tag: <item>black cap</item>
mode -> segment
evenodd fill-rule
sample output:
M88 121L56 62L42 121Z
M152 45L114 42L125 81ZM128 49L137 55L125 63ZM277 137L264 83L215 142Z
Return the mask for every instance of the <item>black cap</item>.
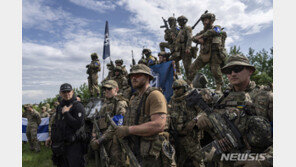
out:
M72 86L70 84L66 83L65 83L60 86L60 90L61 92L66 91L71 91L72 90Z

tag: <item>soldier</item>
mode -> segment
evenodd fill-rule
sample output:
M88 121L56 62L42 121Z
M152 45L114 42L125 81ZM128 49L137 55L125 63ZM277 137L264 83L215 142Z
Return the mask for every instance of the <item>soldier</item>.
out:
M142 64L137 65L133 66L129 75L132 85L137 91L132 97L130 101L130 110L126 114L124 120L124 125L117 128L115 132L117 137L121 138L125 137L129 139L128 143L138 160L142 167L149 167L153 166L157 167L164 166L171 166L174 154L175 153L169 152L164 148L171 148L168 141L169 135L165 130L167 129L167 109L166 100L164 96L159 89L150 87L149 82L154 78L150 73L150 68Z
M41 118L49 117L50 116L48 112L46 111L47 107L46 106L42 106L41 109L41 113L40 114Z
M144 48L142 52L143 56L139 61L140 64L140 61L144 62L144 64L148 65L146 66L151 66L157 64L158 64L157 58L152 55L151 52L152 54L151 50L146 48L145 50ZM145 54L145 58L144 56Z
M46 110L46 112L49 113L51 112L50 104L48 103L45 104Z
M37 132L38 126L41 122L41 118L39 113L35 110L33 108L31 104L26 104L25 107L25 111L22 116L22 117L26 117L28 121L27 125L26 134L28 141L30 145L30 149L31 151L35 150L35 152L40 152L40 146L38 142L37 136Z
M92 53L91 55L91 59L92 59L91 63L86 66L87 70L87 74L89 74L88 79L88 83L89 89L91 96L91 97L98 96L99 96L99 92L98 79L98 73L101 69L100 67L100 63L98 59L98 57L96 53Z
M96 115L98 127L99 127L102 134L103 134L101 138L99 139L95 139L97 138L95 130L96 128L94 124L93 131L93 135L92 133L93 138L91 142L91 145L94 150L98 150L100 142L101 143L105 145L106 151L110 158L110 166L125 166L125 158L123 153L121 150L119 143L117 142L117 138L113 137L114 135L114 131L111 127L109 122L106 118L106 112L108 112L109 113L111 117L121 118L121 123L120 121L116 122L120 125L122 124L122 119L125 113L128 106L127 103L122 96L117 94L119 89L117 82L113 80L109 80L104 83L103 88L105 91L105 97L106 99L100 110Z
M123 60L121 59L117 59L119 60L115 60L116 67L117 66L118 66L122 68L123 74L126 78L128 74L128 73L125 67L124 65L123 67Z
M178 23L180 26L180 31L175 42L175 51L170 59L170 60L174 60L176 63L176 67L177 73L179 70L178 63L181 59L182 61L184 66L186 77L190 76L189 75L189 68L191 64L192 58L191 52L191 48L192 40L191 42L192 33L192 29L190 26L186 26L186 24L188 20L185 16L182 15L177 18Z
M126 77L123 74L123 72L122 67L118 66L116 66L114 71L115 73L114 77L110 78L118 83L119 89L118 93L123 95L125 98L129 99L131 93L131 89L129 85L128 86L128 81Z
M173 136L175 142L175 146L177 154L177 166L192 166L198 167L205 165L201 162L202 158L202 153L198 150L201 148L200 144L200 140L202 136L202 131L197 131L197 128L195 128L196 121L194 119L201 110L197 107L187 107L185 97L191 92L190 88L184 80L180 79L175 81L172 86L174 92L170 102L171 108L170 116L171 120L171 124L170 125ZM191 162L193 164L188 164Z
M165 48L171 49L170 50L170 52L173 53L175 48L175 43L174 43L176 39L179 32L179 28L176 25L176 18L174 17L169 17L168 20L170 28L165 30L165 34L164 37L165 41L168 41L166 42L162 42L159 44L160 50L161 51L165 52Z
M56 112L57 107L59 104L59 102L57 101L54 102L54 108L50 111L52 112L48 114L50 114L49 123L48 129L49 133L49 137L47 139L45 143L46 147L47 146L51 143L48 143L49 140L51 136L52 123L53 125L54 121L54 120Z
M239 150L231 145L224 143L229 143L229 140L221 139L217 133L213 132L211 133L215 135L212 137L220 140L218 141L224 145L228 145L228 148L222 150L230 152L238 152L242 153L244 152L267 153L264 161L259 161L255 160L251 161L245 161L236 163L245 166L272 166L272 137L271 132L273 117L273 96L272 92L261 88L260 86L256 86L255 82L251 81L250 78L255 71L255 67L251 65L246 57L242 55L234 55L229 57L226 65L222 68L222 72L227 75L227 77L230 83L229 89L229 93L225 93L216 106L214 111L220 114L226 115L226 116L234 125L238 130L241 136L242 147ZM203 112L197 116L197 125L199 129L206 129L213 126L212 122L208 118ZM211 153L207 152L205 154L206 159L210 161L213 157ZM223 165L233 165L233 162L223 161ZM213 148L209 148L209 152Z
M189 79L191 82L193 78L197 71L199 70L207 64L208 64L209 62L211 71L215 79L216 85L216 92L218 93L222 93L221 89L223 82L221 70L221 68L224 64L227 54L225 47L226 32L221 30L223 29L218 25L213 26L213 24L215 20L215 15L211 13L206 13L201 16L201 19L204 26L204 29L198 33L192 38L193 42L194 42L201 45L200 48L200 53L198 57L190 67L190 71L191 77L190 75Z

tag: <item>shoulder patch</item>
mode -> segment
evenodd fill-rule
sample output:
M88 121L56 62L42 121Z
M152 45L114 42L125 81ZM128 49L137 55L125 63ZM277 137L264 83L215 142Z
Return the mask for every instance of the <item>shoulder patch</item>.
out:
M221 33L221 28L217 26L216 26L213 28L217 33Z

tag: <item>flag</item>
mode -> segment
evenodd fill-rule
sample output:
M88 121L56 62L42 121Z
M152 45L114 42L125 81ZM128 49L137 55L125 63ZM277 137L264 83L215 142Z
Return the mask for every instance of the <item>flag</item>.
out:
M37 139L40 141L46 141L46 140L48 137L48 131L49 121L49 117L45 117L47 118L41 118L41 122L38 127L37 134ZM26 131L27 127L27 118L22 118L22 141L27 141Z
M103 59L107 59L105 58L110 57L110 45L109 36L108 21L106 21L105 30L104 44L103 53Z
M173 80L174 74L172 62L173 61L169 61L164 63L151 66L150 65L151 70L151 74L156 78L154 80L150 81L150 85L153 87L160 87L163 91L163 93L168 103L173 93L172 85L174 80L174 78Z

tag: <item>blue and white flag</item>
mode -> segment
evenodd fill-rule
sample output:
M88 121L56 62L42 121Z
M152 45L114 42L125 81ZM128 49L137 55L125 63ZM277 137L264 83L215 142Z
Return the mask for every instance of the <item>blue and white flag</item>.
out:
M166 99L168 103L170 99L173 94L172 84L173 84L174 71L172 63L172 61L169 61L164 63L151 66L150 65L152 75L156 78L150 82L150 85L153 87L160 87L163 91L163 93L166 98Z
M41 122L38 127L37 133L37 137L39 141L46 141L46 140L48 137L48 131L49 121L49 117L45 117L47 118L41 118ZM28 124L27 118L22 118L22 141L27 141L26 131L27 127L27 122Z
M110 47L109 34L108 21L106 21L105 30L104 44L103 51L103 57L104 61L107 57L110 57Z

